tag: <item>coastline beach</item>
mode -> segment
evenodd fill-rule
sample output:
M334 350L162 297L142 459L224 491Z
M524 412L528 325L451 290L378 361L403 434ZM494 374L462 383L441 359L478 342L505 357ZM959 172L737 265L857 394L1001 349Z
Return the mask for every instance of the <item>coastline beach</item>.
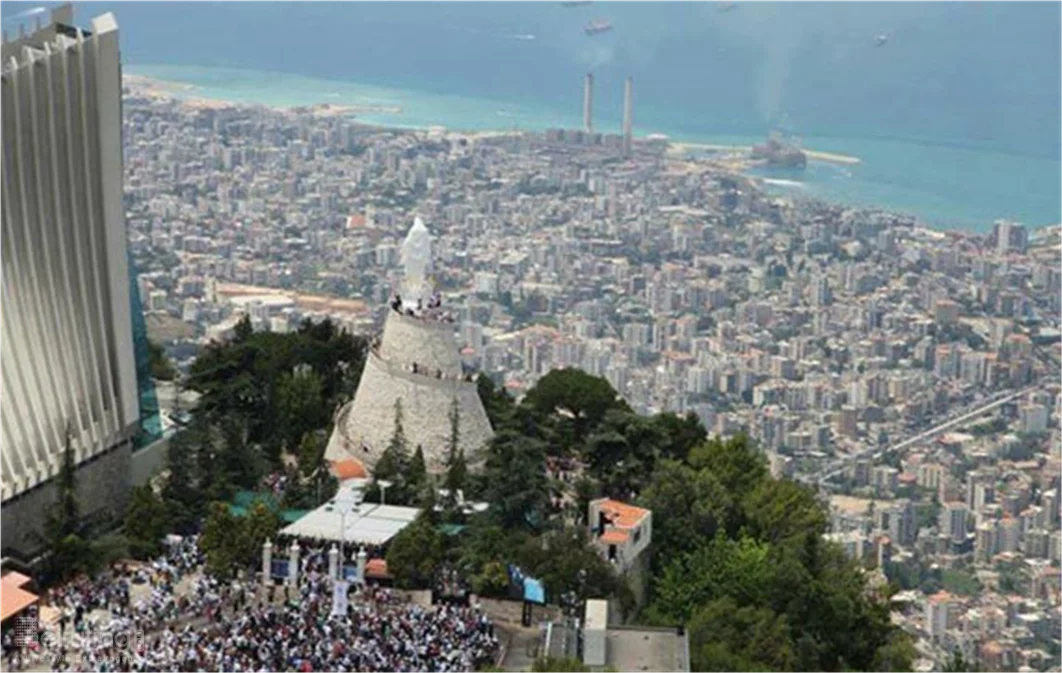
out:
M636 113L636 137L649 139L655 132L668 138L670 157L701 153L735 171L763 179L770 190L784 196L798 189L801 195L854 206L883 208L912 214L935 228L987 232L997 218L1022 221L1033 228L1057 223L1062 217L1058 202L1058 177L1062 163L1052 158L896 138L803 135L809 161L805 170L770 169L752 160L748 148L762 141L767 132L728 135L673 129L665 121ZM485 134L581 127L581 118L576 112L527 101L507 101L274 72L210 66L131 65L124 70L124 85L137 94L177 98L203 108L262 106L287 112L307 111L320 116L347 116L356 124L397 131L440 132L471 138ZM619 132L618 121L605 117L598 126L605 133Z
M671 151L684 154L700 151L725 153L730 152L748 153L753 149L749 145L730 145L682 142L670 142ZM844 165L857 165L863 162L859 157L830 152L819 151L802 148L803 152L811 159Z
M351 116L379 114L400 115L403 108L399 105L384 105L351 103L337 104L322 101L296 105L273 105L243 101L226 100L198 95L199 87L193 84L133 74L123 74L123 85L138 95L156 98L178 98L188 105L204 109L219 109L227 107L249 107L262 106L279 110L294 111L300 109L310 109L319 114L342 116ZM748 154L752 146L703 143L668 140L670 154L687 154L697 152L733 153ZM803 149L809 159L844 165L857 165L862 162L861 158L837 153ZM502 129L468 129L446 128L447 132L470 137L487 137L507 135L513 131ZM364 121L365 125L378 127L429 132L441 126L437 125L422 127ZM659 135L651 130L639 135L643 137Z

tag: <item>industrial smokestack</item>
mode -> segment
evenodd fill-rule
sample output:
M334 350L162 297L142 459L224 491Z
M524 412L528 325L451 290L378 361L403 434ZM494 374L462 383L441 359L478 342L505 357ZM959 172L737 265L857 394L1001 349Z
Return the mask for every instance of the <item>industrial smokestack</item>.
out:
M593 133L592 117L593 97L593 75L589 73L585 76L584 91L584 104L583 108L584 126L585 133Z
M624 103L623 131L624 139L624 152L628 157L631 153L632 139L633 90L633 77L628 77L625 82Z

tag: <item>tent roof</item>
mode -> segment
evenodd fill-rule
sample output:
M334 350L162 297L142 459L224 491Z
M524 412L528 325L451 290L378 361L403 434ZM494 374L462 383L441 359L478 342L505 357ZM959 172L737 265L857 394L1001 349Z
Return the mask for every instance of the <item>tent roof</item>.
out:
M362 503L358 510L346 515L345 520L339 508L333 500L308 513L297 521L281 530L279 534L288 536L349 543L383 545L416 519L421 511L416 508L370 503ZM345 527L344 532L340 532L341 526Z

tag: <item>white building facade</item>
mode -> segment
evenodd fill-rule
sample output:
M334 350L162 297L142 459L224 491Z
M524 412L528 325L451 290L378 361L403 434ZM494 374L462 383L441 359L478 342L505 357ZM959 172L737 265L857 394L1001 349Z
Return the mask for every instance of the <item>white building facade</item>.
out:
M3 143L2 220L3 266L2 337L2 450L4 547L23 547L38 528L52 499L50 481L59 471L68 440L83 478L79 478L79 495L85 515L105 507L120 513L128 489L131 442L140 418L123 207L121 83L117 23L110 13L94 19L88 32L71 26L72 11L68 5L53 11L49 25L4 41L2 48L2 137Z

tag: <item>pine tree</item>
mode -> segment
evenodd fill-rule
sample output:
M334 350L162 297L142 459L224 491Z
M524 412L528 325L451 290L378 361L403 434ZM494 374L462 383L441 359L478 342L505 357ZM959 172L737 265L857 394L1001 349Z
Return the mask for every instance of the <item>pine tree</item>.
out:
M444 487L448 492L443 505L449 516L453 514L458 504L458 492L464 488L467 470L463 449L460 448L460 419L458 398L454 396L449 414L450 428L446 465L447 469L444 479Z
M80 516L76 493L76 475L74 453L72 444L73 438L72 428L68 426L66 433L62 465L56 483L58 492L57 513L57 528L63 537L77 533L79 528Z
M200 424L196 423L180 432L171 440L167 450L168 477L162 491L162 498L170 514L176 533L187 534L194 530L195 524L202 511L203 500L195 485L196 456L197 450L204 451L197 443L204 440L204 434Z
M467 475L467 467L463 450L459 449L455 457L449 464L444 480L444 486L448 493L443 507L451 514L456 514L458 502L458 492L465 490Z
M449 414L450 428L450 433L448 441L447 466L451 466L457 458L460 434L459 421L460 421L458 400L455 394L452 400L451 407Z
M392 438L386 450L391 453L396 469L399 474L404 474L409 463L407 441L404 433L403 422L403 411L400 397L395 401L395 414L394 429Z
M75 574L85 566L87 549L81 535L81 523L76 491L76 470L73 446L73 428L68 424L63 455L63 461L55 482L57 493L57 499L49 511L46 519L44 540L51 554L49 562L49 574L54 578L64 578Z
M407 446L402 422L403 418L401 400L396 398L395 407L395 414L394 431L390 442L377 463L373 471L374 483L374 491L378 493L378 481L391 481L393 486L391 492L395 504L404 504L408 495L406 484L410 467Z
M422 446L418 444L417 448L409 465L406 480L409 493L417 493L427 484L427 469Z

